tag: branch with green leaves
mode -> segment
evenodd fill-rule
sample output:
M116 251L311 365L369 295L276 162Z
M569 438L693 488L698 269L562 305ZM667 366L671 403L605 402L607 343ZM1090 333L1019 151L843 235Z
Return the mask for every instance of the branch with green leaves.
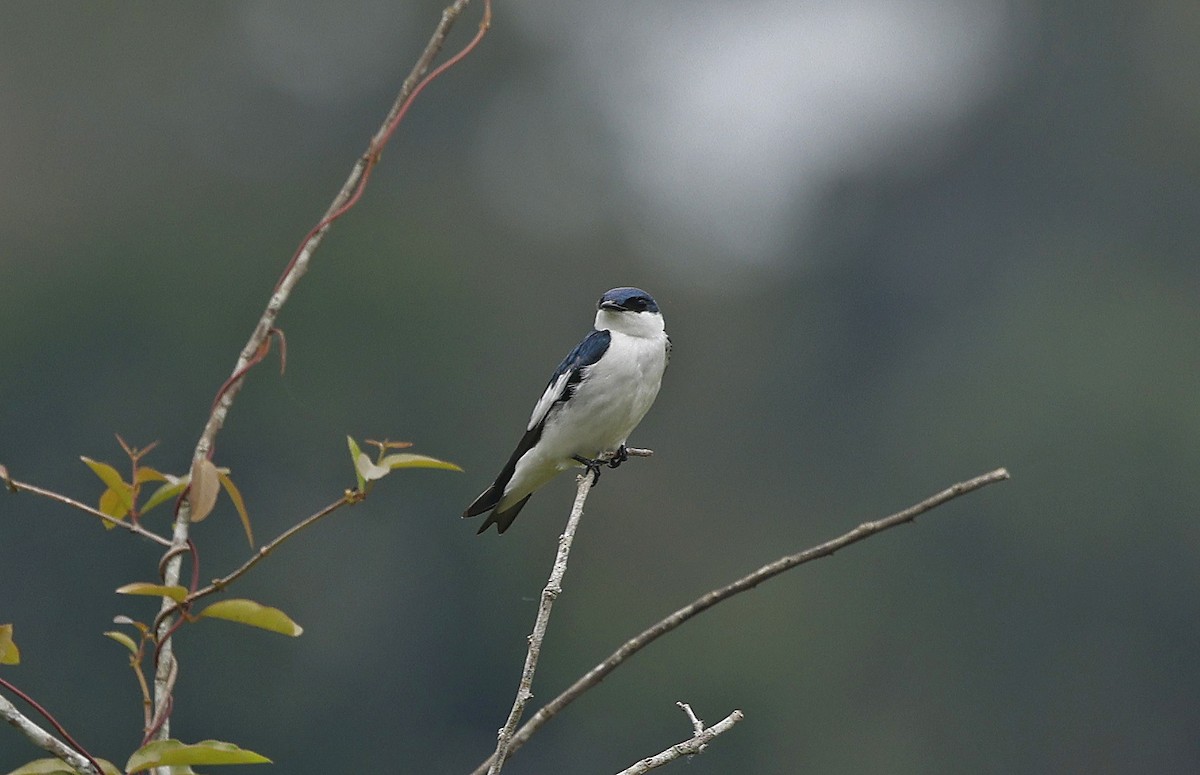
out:
M283 544L342 507L359 503L367 498L376 482L395 471L416 468L462 471L456 464L421 454L395 451L413 446L408 442L366 441L378 451L372 460L352 437L346 437L357 487L346 489L339 499L300 521L257 550L238 568L200 587L198 550L190 540L183 553L193 556L192 587L137 581L117 588L119 594L170 599L174 604L149 624L124 614L113 618L121 628L103 633L126 648L142 701L144 745L135 752L126 767L128 772L169 765L267 762L266 757L217 740L188 745L173 740L149 741L165 716L153 713L154 703L144 667L147 656L158 653L162 645L156 634L168 617L176 617L170 631L173 635L184 623L216 618L297 637L304 629L282 610L247 599L225 599L194 611L194 603L226 589ZM99 517L106 528L125 527L134 533L170 545L167 540L143 526L141 518L157 506L179 497L198 473L173 476L144 465L142 458L154 445L138 450L117 437L133 465L127 482L113 465L84 457L83 461L104 484L96 509L66 496L13 480L1 469L0 476L10 489L42 495ZM59 733L59 738L43 729L0 696L0 716L25 734L30 741L59 757L30 763L9 775L55 772L64 760L77 770L108 773L121 771L105 759L95 759L62 728L54 717L10 682L0 678L0 686L33 706ZM207 517L215 504L217 486L223 486L233 502L250 541L253 535L246 506L227 470L213 467L198 475L211 477L211 497L200 514ZM20 654L12 637L12 624L0 625L0 665L18 665ZM143 500L140 484L160 482L159 488Z
M399 468L458 468L450 463L394 449L407 445L384 442L375 461L362 454L350 440L357 486L329 506L308 517L262 547L239 568L203 587L199 585L199 553L189 537L190 526L212 513L222 488L232 501L251 547L256 544L245 504L227 469L213 463L215 440L249 371L267 357L275 340L285 354L284 333L275 325L279 314L332 224L358 203L386 145L418 95L435 79L471 54L491 27L491 0L484 0L482 17L475 35L456 53L431 71L449 33L471 0L455 0L442 13L430 39L405 81L387 115L323 217L304 237L284 269L230 376L220 385L185 475L173 476L141 464L153 445L137 450L118 438L132 464L128 480L114 466L88 458L82 459L105 485L96 508L43 487L12 479L7 468L0 464L0 480L11 492L36 494L96 517L109 529L120 528L167 548L159 564L161 583L139 582L121 587L119 593L160 597L159 615L149 625L127 616L116 617L116 624L132 628L131 633L116 629L105 634L128 649L143 701L145 738L124 767L127 773L156 769L190 773L192 765L266 762L266 757L217 740L188 744L169 739L169 721L178 666L173 648L173 637L184 623L203 618L221 618L297 636L303 630L282 611L247 600L221 600L193 614L192 603L226 588L287 540L339 508L363 500L377 480ZM6 698L0 696L0 715L57 758L32 762L9 775L62 772L60 762L75 771L93 775L121 771L75 744L67 745L16 709ZM155 532L141 522L146 512L173 499L174 513L170 538ZM184 555L192 557L192 578L189 587L180 583ZM142 665L151 654L154 665L152 682L147 680ZM0 685L42 709L8 682L0 679ZM67 741L71 738L50 714L42 713ZM157 483L157 490L143 501L143 487ZM9 631L9 659L17 653Z
M441 51L448 34L471 0L456 0L444 10L431 38L401 87L400 92L379 129L372 137L365 152L358 160L322 218L304 237L284 269L260 317L236 362L231 374L219 388L207 421L193 453L193 477L212 460L216 437L221 429L249 370L264 359L274 338L279 334L276 322L293 289L306 272L310 261L331 226L358 203L385 147L415 99L429 84L472 52L487 33L491 23L491 1L483 0L484 10L476 35L457 53L431 71L432 63ZM154 679L154 717L161 720L154 732L154 739L163 740L168 738L171 695L177 670L171 636L176 626L164 615L156 635L159 643ZM188 497L180 499L173 527L172 547L164 557L162 581L168 587L179 584L183 549L187 543L192 512L200 502L196 492L189 490ZM164 614L178 604L169 597L163 597L159 614Z

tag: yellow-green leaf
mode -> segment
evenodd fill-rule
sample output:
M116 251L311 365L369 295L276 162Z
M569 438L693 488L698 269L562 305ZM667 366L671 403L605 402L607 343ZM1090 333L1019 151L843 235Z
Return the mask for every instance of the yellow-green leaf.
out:
M101 479L104 484L120 498L121 504L127 513L132 506L132 487L122 479L121 475L111 465L91 459L85 456L81 456L81 460Z
M145 582L135 582L121 586L115 591L119 594L140 595L163 597L169 598L179 603L186 598L189 593L188 589L180 585L161 585Z
M455 464L423 455L411 453L396 453L385 456L378 464L391 470L403 468L429 468L458 471L464 470Z
M184 477L180 478L172 477L167 477L165 483L154 492L141 508L143 514L153 508L170 499L177 497L182 490L187 486L190 481L190 477Z
M171 478L151 467L138 467L135 483L142 484L152 481L167 482Z
M104 635L123 645L136 657L138 652L137 644L127 634L117 631L105 631Z
M2 624L0 627L0 664L13 665L19 664L20 660L20 653L18 648L13 640L13 624Z
M177 740L170 739L150 743L134 752L125 766L129 773L138 772L155 767L174 766L270 763L269 759L252 751L242 749L231 743L209 740L193 744L185 744Z
M255 545L251 526L247 511L242 497L240 492L233 482L228 473L218 470L219 481L233 502L242 522L250 547L254 548Z
M61 760L56 758L48 758L32 761L10 772L6 775L78 775L78 773ZM105 775L122 775L121 770L111 762L104 759L96 759Z
M359 491L365 490L366 480L359 469L359 458L364 457L357 443L351 436L347 436L347 441L355 471Z
M199 522L206 518L211 512L215 504L220 489L219 474L216 467L209 459L203 457L194 461L190 474L190 483L189 498L191 506L190 517L191 522Z
M134 627L140 631L143 635L147 634L150 630L149 626L141 622L124 615L118 615L113 618L113 622L117 624L129 625Z
M112 488L108 488L101 495L98 506L99 511L118 520L123 519L128 513L128 509L125 504L128 498ZM106 529L113 529L116 525L104 519L103 524Z
M301 635L304 630L281 610L260 604L254 601L243 599L230 599L213 603L201 611L197 616L223 619L261 628L295 637Z

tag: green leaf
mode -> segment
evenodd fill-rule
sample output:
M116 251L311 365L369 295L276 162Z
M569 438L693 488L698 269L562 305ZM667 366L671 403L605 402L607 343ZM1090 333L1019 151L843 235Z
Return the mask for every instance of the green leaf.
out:
M199 612L198 617L205 617L223 619L261 628L295 637L303 633L303 629L282 611L278 609L262 605L254 601L243 599L231 599L216 602Z
M125 482L115 468L108 464L93 460L85 456L81 456L81 460L90 468L115 495L126 513L132 508L132 486Z
M161 585L145 582L134 582L115 589L118 594L140 595L166 597L178 602L183 601L189 593L188 589L180 585Z
M105 631L104 635L123 645L136 657L138 652L137 644L127 634L117 631Z
M124 505L127 500L122 494L108 487L101 495L98 506L98 510L107 515L119 520L123 519L128 513L128 508ZM102 522L106 529L113 529L115 525L106 520Z
M13 640L13 624L2 624L0 627L0 664L13 665L19 664L20 660L20 653L18 648Z
M247 511L242 497L240 492L233 482L227 472L218 470L219 481L233 502L241 520L250 546L253 549L255 545L251 526Z
M47 758L32 761L8 773L8 775L78 775L78 773L61 760L56 758ZM96 759L105 775L122 775L121 770L111 762L104 759Z
M365 489L366 482L365 478L359 469L359 458L364 456L357 443L349 434L347 438L348 445L354 467L359 492Z
M152 481L167 482L173 479L151 467L139 467L137 470L136 483L143 484Z
M270 763L270 760L252 751L242 749L231 743L209 740L193 744L185 744L177 740L170 739L147 744L133 753L126 765L126 770L131 773L161 766L240 764Z
M219 493L219 472L211 460L202 457L194 461L190 474L190 483L189 498L191 505L190 522L199 522L206 518L212 511Z
M180 478L174 477L166 477L166 482L159 488L155 491L142 507L141 512L143 514L153 508L170 499L177 497L190 482L190 477L184 477Z
M463 471L458 465L427 456L411 453L396 453L385 456L378 464L391 470L403 468L429 468L458 471Z

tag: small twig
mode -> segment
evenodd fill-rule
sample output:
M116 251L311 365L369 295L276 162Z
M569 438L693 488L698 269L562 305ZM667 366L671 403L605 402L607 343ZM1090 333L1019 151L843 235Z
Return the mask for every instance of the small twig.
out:
M553 603L562 590L562 583L575 533L582 516L585 502L595 479L586 472L577 477L577 494L565 529L559 539L558 550L547 585L543 590L533 630L529 638L529 647L514 704L503 728L499 730L496 750L492 756L488 775L499 775L508 753L510 742L528 701L532 696L531 688Z
M678 700L675 704L685 713L693 727L694 735L700 735L704 729L704 724L702 720L698 718L689 704ZM702 746L698 752L702 752L703 748Z
M618 775L640 775L682 757L697 754L703 751L711 741L730 729L744 718L744 714L739 710L735 710L726 718L709 728L703 728L701 723L692 737L654 756L646 758L617 774ZM695 717L686 703L676 703L684 708L695 724Z
M170 540L143 527L137 522L118 519L88 505L56 492L10 478L5 478L5 483L12 492L27 492L45 497L97 517L112 527L119 527L166 547L172 546Z
M792 555L785 556L725 586L711 591L663 619L627 641L608 657L535 713L512 737L508 752L510 756L550 719L585 692L599 683L609 674L635 653L696 615L733 596L799 565L828 556L845 547L889 529L912 521L917 517L949 501L994 483L1010 479L1007 470L1000 468L969 480L958 483L906 509L874 522L867 522L836 538ZM490 757L475 769L471 775L484 775L492 761Z
M186 602L190 603L221 590L242 576L282 544L304 530L343 506L354 502L353 493L347 491L341 498L289 528L272 540L258 549L256 553L238 568L225 576L214 580L207 586L194 591L187 596Z
M71 737L56 719L31 698L8 682L0 678L0 684L29 704L45 717L66 740L70 741L70 745L55 737L23 714L4 696L0 694L0 717L23 733L27 739L35 745L67 763L76 770L87 775L105 775L97 761L80 746Z

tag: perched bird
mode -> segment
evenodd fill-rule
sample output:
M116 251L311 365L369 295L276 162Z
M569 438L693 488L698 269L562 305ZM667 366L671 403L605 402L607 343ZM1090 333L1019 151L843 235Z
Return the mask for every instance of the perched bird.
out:
M562 360L533 410L525 434L493 483L464 511L463 518L491 512L478 533L495 524L499 534L506 531L532 494L555 476L571 467L586 466L598 477L602 462L615 469L625 458L626 439L648 411L658 394L671 347L657 303L648 293L635 287L609 289L599 300L593 330Z

